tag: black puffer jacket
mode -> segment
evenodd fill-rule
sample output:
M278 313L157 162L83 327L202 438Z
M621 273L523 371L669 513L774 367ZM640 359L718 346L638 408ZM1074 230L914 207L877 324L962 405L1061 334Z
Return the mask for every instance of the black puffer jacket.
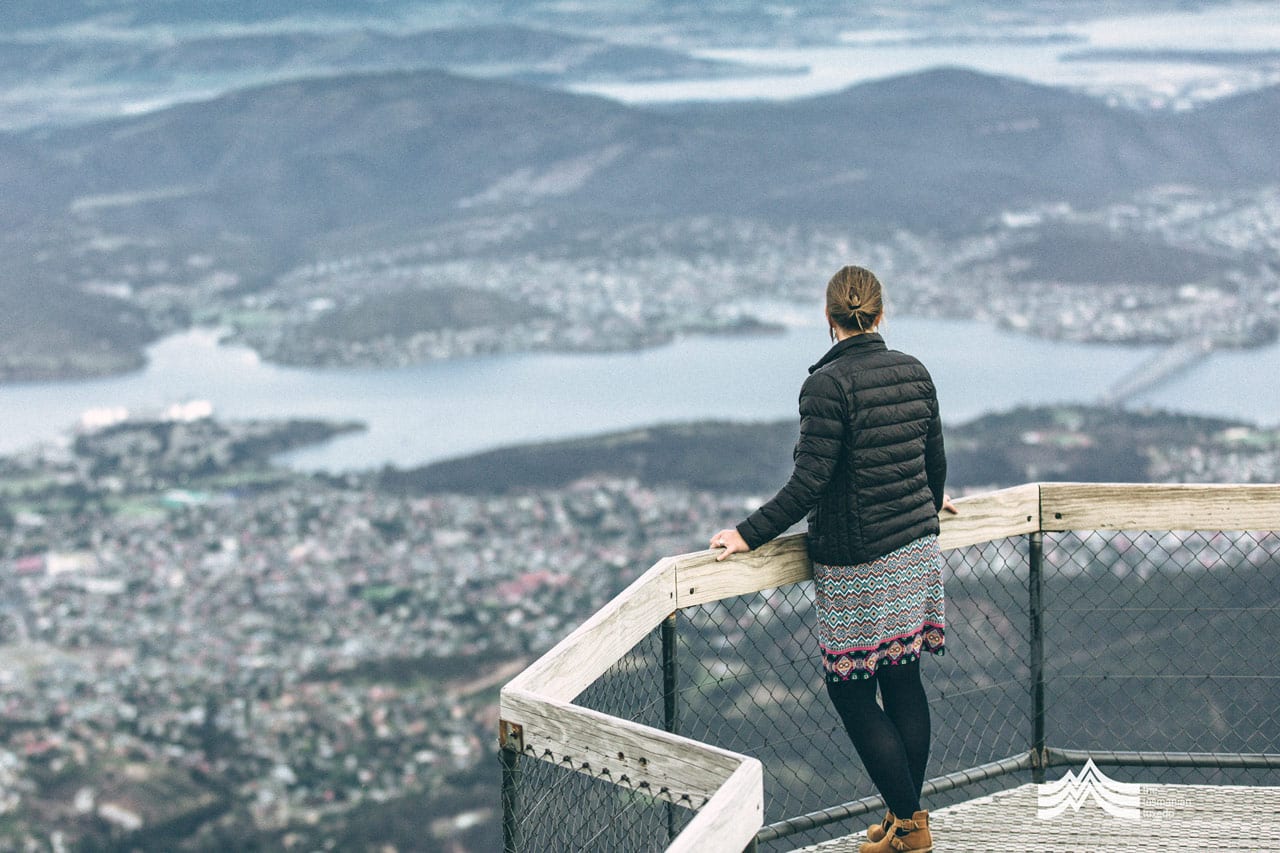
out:
M776 496L736 527L752 549L774 538L807 515L809 555L815 562L831 565L855 565L882 556L922 536L939 531L938 514L942 505L946 466L940 418L934 385L926 368L914 357L887 348L880 334L868 333L837 342L811 370L800 392L801 435L794 451L795 470Z

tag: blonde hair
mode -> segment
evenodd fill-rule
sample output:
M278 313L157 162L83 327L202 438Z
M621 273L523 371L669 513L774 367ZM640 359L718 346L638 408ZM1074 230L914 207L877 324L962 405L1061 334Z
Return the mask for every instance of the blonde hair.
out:
M881 284L874 274L865 268L849 265L839 270L828 282L826 294L826 311L832 322L845 331L867 332L874 329L883 312L883 301Z

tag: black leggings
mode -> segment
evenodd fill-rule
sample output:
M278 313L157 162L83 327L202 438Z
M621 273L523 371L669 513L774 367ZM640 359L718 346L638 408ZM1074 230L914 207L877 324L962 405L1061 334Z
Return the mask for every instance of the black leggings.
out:
M930 740L930 718L927 700L919 673L919 660L899 664L881 666L874 678L827 683L828 693L873 783L895 815L908 817L917 811L928 757ZM875 702L878 685L883 703L883 709Z

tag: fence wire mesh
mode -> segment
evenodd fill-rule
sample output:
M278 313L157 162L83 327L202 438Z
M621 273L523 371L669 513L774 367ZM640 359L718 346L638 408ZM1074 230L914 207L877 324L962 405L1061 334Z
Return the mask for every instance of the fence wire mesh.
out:
M1046 534L1044 595L1047 740L1051 746L1066 749L1227 753L1280 753L1280 678L1269 643L1280 634L1280 537L1273 533L1194 532L1091 532ZM1276 771L1235 770L1211 767L1107 768L1113 778L1168 783L1229 784L1277 783Z
M1043 535L1042 612L1047 743L1061 749L1246 753L1280 753L1280 675L1267 665L1270 639L1280 633L1280 537L1270 533L1087 532ZM765 769L765 824L876 793L827 699L820 668L811 582L686 609L677 616L675 679L679 734L759 758ZM946 552L947 655L922 663L933 716L933 742L928 774L931 778L1028 751L1032 742L1029 541L1019 537ZM660 850L694 813L543 761L523 760L515 808L525 850ZM658 728L666 727L661 629L656 629L578 699L578 704ZM1280 784L1280 772L1215 768L1107 767L1112 778L1153 782ZM860 821L813 829L760 845L763 850L787 850L861 829ZM1025 778L991 780L932 799L932 808L1030 780Z
M685 610L688 628L680 631L682 734L759 758L765 767L766 824L876 793L828 699L821 671L812 582ZM947 553L947 655L927 658L921 665L933 702L933 742L929 774L934 777L1028 749L1028 694L1027 545L1020 540L1006 540ZM831 837L833 830L822 828L770 842L762 848L783 850Z
M521 853L548 851L647 851L664 849L669 839L668 814L677 833L693 815L692 811L588 775L564 765L523 757L519 761L518 780L512 792L504 785L504 799L514 794L514 802L504 802L504 815L511 810L518 825ZM655 629L577 698L576 704L663 730L664 710L661 629Z

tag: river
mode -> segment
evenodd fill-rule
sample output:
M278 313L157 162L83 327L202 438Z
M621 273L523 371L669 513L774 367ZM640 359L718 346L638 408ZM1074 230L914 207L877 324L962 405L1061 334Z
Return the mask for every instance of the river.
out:
M396 369L300 369L265 363L245 347L221 344L213 330L191 330L162 340L149 348L149 365L135 374L96 380L0 385L0 405L6 413L0 436L0 454L64 436L85 410L116 406L141 414L184 400L210 400L220 418L315 417L364 421L369 430L290 454L284 461L300 470L362 470L387 464L410 466L503 445L583 435L665 422L707 419L754 421L796 417L796 394L809 366L828 348L825 324L792 325L780 334L734 337L692 337L645 351L601 354L514 354L437 362ZM1153 352L1150 348L1047 342L972 321L896 318L883 326L889 345L918 355L934 373L945 420L956 423L1019 405L1095 401L1115 382ZM1186 411L1233 416L1265 424L1280 423L1280 400L1248 379L1280 373L1280 346L1251 351L1219 353L1133 402Z

